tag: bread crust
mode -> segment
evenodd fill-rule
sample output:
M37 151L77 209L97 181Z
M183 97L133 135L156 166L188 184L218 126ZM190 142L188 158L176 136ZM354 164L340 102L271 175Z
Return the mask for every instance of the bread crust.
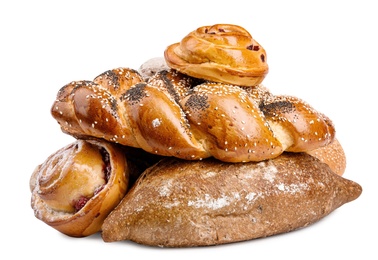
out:
M274 95L264 86L245 87L213 82L204 82L173 70L159 71L146 82L137 71L126 68L117 68L101 74L92 81L81 81L71 82L60 89L51 109L51 113L61 126L62 131L81 139L96 138L142 149L148 152L164 156L171 156L187 160L197 160L213 156L219 160L229 162L238 162L259 161L276 157L284 151L300 152L309 151L327 145L334 139L335 129L331 120L302 100L293 96Z
M178 43L174 43L165 49L164 56L168 66L193 77L200 78L212 81L244 86L254 86L260 84L263 80L268 72L267 56L263 47L253 38L249 32L240 26L228 24L217 24L210 26L203 26L191 32Z
M307 153L317 158L321 161L325 163L331 168L333 172L341 176L345 173L346 168L347 164L346 155L343 148L341 144L337 138L335 138L333 142L326 146L315 149L308 152Z
M257 163L225 163L212 159L192 162L175 159L164 159L144 173L123 200L104 222L102 236L105 242L129 240L145 245L169 247L185 247L215 245L259 238L287 232L307 226L324 217L340 206L357 198L362 192L361 186L336 174L325 164L305 153L284 153L277 158Z

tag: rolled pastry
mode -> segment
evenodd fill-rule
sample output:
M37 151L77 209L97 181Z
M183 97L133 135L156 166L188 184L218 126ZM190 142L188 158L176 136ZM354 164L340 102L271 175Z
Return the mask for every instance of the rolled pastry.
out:
M78 140L62 148L47 158L45 162L37 166L30 179L30 187L32 194L31 201L31 205L37 218L66 235L76 237L82 237L90 235L100 231L103 221L121 200L126 193L128 187L129 175L128 165L126 159L125 154L117 145L106 142Z
M165 60L168 66L190 76L218 82L243 86L254 86L260 84L263 80L268 72L267 56L264 49L251 35L247 30L240 26L229 24L216 24L211 26L203 26L191 32L180 41L167 47L164 53Z

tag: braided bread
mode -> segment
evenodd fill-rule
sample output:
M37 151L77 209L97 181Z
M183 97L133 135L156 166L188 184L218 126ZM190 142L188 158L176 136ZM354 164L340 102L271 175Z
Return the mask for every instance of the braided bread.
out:
M167 47L164 54L168 66L188 75L195 77L213 81L245 86L254 86L260 84L263 80L268 72L267 58L265 50L257 41L253 39L249 32L240 26L228 24L217 24L212 26L203 26L191 32L178 43L173 44Z
M327 145L334 139L335 131L333 124L326 116L318 112L303 101L294 97L272 95L266 88L260 85L253 87L245 87L205 81L182 74L172 69L160 71L145 81L137 71L126 68L118 68L103 73L91 81L74 81L61 88L51 109L52 116L58 121L63 132L79 138L100 138L127 146L141 148L148 152L164 156L170 156L190 160L196 160L212 156L225 162L236 162L259 161L276 157L284 151L298 152L309 151Z

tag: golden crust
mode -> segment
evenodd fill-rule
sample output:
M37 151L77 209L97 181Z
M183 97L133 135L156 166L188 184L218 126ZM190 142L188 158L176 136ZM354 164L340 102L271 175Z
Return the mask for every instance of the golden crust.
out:
M191 32L178 43L173 44L167 47L164 53L164 56L168 66L190 76L218 82L243 86L254 86L260 84L268 73L267 56L263 47L251 36L249 32L240 26L228 24L217 24L212 26L203 26Z
M30 187L32 194L31 205L34 211L36 217L50 226L67 235L77 237L84 237L100 231L103 221L110 212L119 203L126 193L128 185L128 172L127 163L123 151L118 148L113 144L105 142L79 140L62 148L47 158L45 162L38 166L33 173L30 179Z
M196 160L213 156L222 161L233 162L259 161L276 157L284 151L302 152L312 150L326 145L333 140L335 133L334 125L327 117L296 97L275 96L262 86L244 87L222 83L208 82L182 74L173 69L160 71L144 82L136 71L125 68L118 68L102 74L101 80L85 81L72 82L61 89L51 109L52 115L59 123L63 131L78 138L101 138L127 146L139 148L151 153L164 156L172 156L189 160Z
M337 138L335 138L333 142L326 146L318 148L307 153L317 158L328 165L335 173L341 176L344 174L346 167L346 156L342 146Z

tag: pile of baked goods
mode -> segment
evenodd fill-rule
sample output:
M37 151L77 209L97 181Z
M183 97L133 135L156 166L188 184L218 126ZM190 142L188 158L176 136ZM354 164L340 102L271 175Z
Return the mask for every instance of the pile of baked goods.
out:
M85 237L101 231L104 242L127 240L146 245L169 247L185 247L215 245L248 240L292 231L309 225L323 218L342 205L358 198L363 190L359 184L343 177L347 161L343 149L336 137L335 127L330 119L299 98L273 94L261 84L268 72L266 51L243 27L230 24L217 24L212 26L203 26L191 32L180 41L167 47L163 57L152 59L142 64L139 69L118 68L107 71L92 80L74 81L60 88L51 108L51 113L63 132L75 137L76 141L58 150L37 166L30 179L31 205L37 218L66 235L74 237Z

